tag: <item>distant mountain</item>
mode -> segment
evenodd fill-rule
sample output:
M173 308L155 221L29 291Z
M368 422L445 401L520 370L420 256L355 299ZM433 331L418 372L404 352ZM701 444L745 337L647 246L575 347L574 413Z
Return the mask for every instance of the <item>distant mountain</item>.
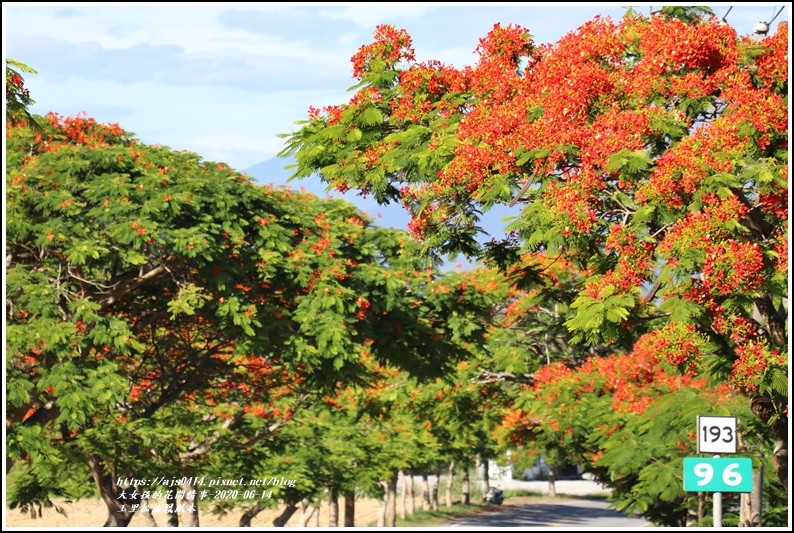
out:
M315 176L301 180L287 181L292 172L283 168L294 163L292 160L275 157L246 169L244 173L256 179L256 181L262 184L286 185L296 190L303 190L311 193L321 198L329 197L346 199L373 218L373 222L377 225L407 230L407 225L410 220L408 213L398 204L393 204L386 206L381 206L371 197L365 199L352 191L342 194L337 191L326 192L327 184L323 183L320 178Z
M245 173L254 177L259 181L265 180L265 183L270 182L274 183L278 180L286 180L291 172L283 168L294 162L291 160L275 157L261 162L245 170Z
M283 167L293 164L293 160L274 157L253 166L245 170L245 174L254 178L261 184L287 185L297 190L301 189L314 194L321 198L326 197L342 198L354 204L372 217L374 223L381 226L407 229L407 225L410 220L408 213L398 204L391 204L387 206L381 206L371 197L365 199L352 191L342 194L336 191L327 192L325 185L318 176L290 182L287 181L292 172ZM504 238L505 234L504 229L509 222L502 222L503 217L518 215L520 211L518 207L497 206L481 218L480 226L490 234L480 236L480 242L486 242L494 238Z
M288 177L291 175L291 171L283 167L293 164L294 160L275 157L261 162L245 170L245 174L252 176L260 183L272 183L278 185L295 185L295 183L289 184L287 182ZM324 188L321 192L324 194Z

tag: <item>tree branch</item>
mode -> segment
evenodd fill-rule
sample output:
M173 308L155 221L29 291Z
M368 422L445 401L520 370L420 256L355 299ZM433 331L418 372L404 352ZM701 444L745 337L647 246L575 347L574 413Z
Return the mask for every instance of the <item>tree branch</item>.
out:
M775 310L772 302L768 295L753 299L754 304L762 319L772 341L777 346L786 346L788 341L785 329L785 316L781 317L779 312Z
M216 430L211 437L206 440L200 445L186 452L182 452L178 455L180 462L184 463L196 460L210 451L213 445L221 438L222 434ZM227 430L240 420L241 420L244 414L244 410L241 409L231 417L225 420L220 429L223 430Z
M520 199L526 192L533 183L536 177L536 172L538 171L533 171L533 172L529 179L524 184L521 189L511 201L508 205L508 207L513 207Z
M651 288L645 296L642 303L650 303L654 298L656 294L662 285L661 281L661 277L659 277Z
M521 374L517 375L509 372L498 372L482 371L477 378L473 378L473 382L478 383L512 382L530 384L534 384L534 374Z
M155 278L169 271L169 268L165 265L161 265L145 273L141 272L137 277L124 283L121 287L110 293L104 300L102 304L102 308L105 309L127 294L146 282Z

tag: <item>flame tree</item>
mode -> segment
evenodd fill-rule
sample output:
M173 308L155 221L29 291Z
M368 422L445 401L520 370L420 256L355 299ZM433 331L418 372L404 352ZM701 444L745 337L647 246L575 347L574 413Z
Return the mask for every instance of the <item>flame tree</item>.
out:
M49 493L77 495L70 480L91 476L108 508L108 525L127 525L134 513L121 509L119 477L152 478L218 474L211 465L221 463L247 473L256 459L268 453L269 434L288 423L295 410L344 384L365 380L367 372L358 354L365 346L376 360L392 362L420 375L436 376L467 354L464 341L481 335L488 312L473 294L470 305L460 303L458 293L431 294L435 272L417 269L400 251L412 245L405 232L375 228L352 204L255 184L223 163L204 162L198 155L140 143L117 125L105 125L83 116L65 118L50 114L36 131L20 120L8 128L6 281L8 454L7 473L17 461L14 503L48 502ZM188 525L198 525L198 514L193 514ZM240 459L251 448L249 460Z
M436 61L416 62L408 33L393 27L378 26L374 40L352 56L355 95L347 103L309 111L309 118L289 139L283 154L296 157L295 178L318 173L332 188L361 190L384 202L401 202L412 214L411 230L431 256L453 251L492 259L508 268L526 252L564 258L587 276L568 298L575 312L565 322L575 341L630 347L647 330L659 355L682 370L704 372L742 392L775 444L775 470L787 491L788 412L787 333L788 179L788 28L758 41L743 37L700 8L665 8L647 18L630 12L619 22L597 17L553 44L536 45L525 27L497 25L477 46L477 64L459 69ZM479 215L498 203L514 207L513 238L480 246L477 241Z

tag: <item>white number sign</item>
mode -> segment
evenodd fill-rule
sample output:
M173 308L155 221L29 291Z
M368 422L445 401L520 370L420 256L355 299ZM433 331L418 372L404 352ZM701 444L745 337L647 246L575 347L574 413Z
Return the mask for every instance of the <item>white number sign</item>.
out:
M736 426L736 417L703 416L697 416L698 436L698 453L729 454L735 454L737 445Z

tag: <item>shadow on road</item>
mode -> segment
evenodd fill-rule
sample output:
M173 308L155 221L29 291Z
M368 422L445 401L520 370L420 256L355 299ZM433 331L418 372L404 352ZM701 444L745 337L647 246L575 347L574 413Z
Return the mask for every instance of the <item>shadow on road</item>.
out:
M644 519L629 518L617 511L607 509L607 502L594 500L567 500L559 502L543 502L512 505L494 509L475 515L453 520L443 525L447 527L516 527L539 526L552 527L556 526L577 527L641 527L649 525Z

